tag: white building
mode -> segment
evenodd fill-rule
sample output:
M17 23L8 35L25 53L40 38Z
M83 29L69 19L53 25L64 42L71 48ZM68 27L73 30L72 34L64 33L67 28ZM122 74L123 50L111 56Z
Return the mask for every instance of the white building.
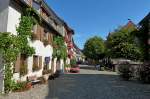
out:
M41 77L42 75L43 70L46 68L46 70L50 70L50 69L55 73L57 69L60 70L64 71L64 63L62 59L61 60L57 60L57 58L53 59L52 55L53 53L53 48L52 44L53 38L54 36L59 35L63 37L65 36L66 31L64 27L64 21L61 20L43 0L0 0L0 32L9 32L15 35L17 35L16 27L18 27L22 13L22 9L29 7L33 7L39 14L42 20L42 23L33 27L33 36L37 36L32 40L29 40L29 44L30 46L35 48L35 54L30 57L26 58L22 55L19 55L16 62L14 73L14 79L16 80L20 80L25 81L27 77L28 76L32 76L36 75L37 77ZM25 66L23 65L27 65L27 74L23 76L20 75L20 70L21 66ZM45 38L48 42L49 43L45 45L44 43ZM36 66L36 68L33 67Z

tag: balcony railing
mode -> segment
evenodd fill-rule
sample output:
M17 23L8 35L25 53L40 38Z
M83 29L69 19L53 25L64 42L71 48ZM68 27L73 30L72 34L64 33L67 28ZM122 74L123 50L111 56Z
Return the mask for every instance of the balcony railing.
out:
M56 31L56 26L54 22L53 23L52 19L49 18L48 22Z
M63 26L57 26L56 29L62 36L65 36L65 32Z
M49 22L48 22L56 31L62 35L64 35L63 27L58 25L56 26L54 22L49 18Z
M41 17L47 22L49 22L49 19L47 15L42 12L40 12Z
M28 5L31 6L32 4L32 0L20 0L22 1Z
M52 19L51 19L47 16L43 14L41 14L42 18L48 23L59 33L64 36L64 32L65 34L63 27L64 26L59 26L58 24L57 27Z

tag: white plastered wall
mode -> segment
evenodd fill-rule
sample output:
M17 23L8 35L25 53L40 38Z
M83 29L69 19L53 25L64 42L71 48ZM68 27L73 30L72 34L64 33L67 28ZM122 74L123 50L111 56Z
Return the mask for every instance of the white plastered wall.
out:
M21 17L21 13L12 7L10 5L8 8L8 19L7 28L7 32L11 32L12 34L17 35L16 28L17 27L18 27L20 20L19 20Z
M37 77L41 77L42 75L43 68L44 64L44 58L46 57L50 57L50 61L52 58L53 49L51 45L47 45L46 48L41 41L37 40L35 41L29 41L30 46L34 47L35 49L35 54L33 55L42 56L42 68L38 71L33 72L32 70L33 62L33 56L29 57L28 60L28 74L27 75L22 77L21 80L24 81L26 80L27 76L32 76L36 75ZM51 69L51 60L49 64L49 69Z
M21 12L17 11L17 10L10 6L8 8L8 16L7 27L7 31L5 32L9 32L15 35L17 35L16 27L18 27L20 20L19 20L21 17ZM18 73L14 73L13 77L15 80L19 80L19 78L20 74Z
M21 77L21 80L24 81L25 81L27 76L37 75L35 76L39 77L42 76L43 64L45 56L46 57L50 57L52 60L52 56L53 50L52 46L49 45L45 47L41 41L37 40L33 42L29 41L30 46L34 47L35 49L35 55L42 56L42 69L38 71L34 72L32 72L33 58L33 56L29 57L28 60L28 74L25 76ZM10 5L8 8L8 19L7 28L7 32L11 32L12 34L17 35L17 33L16 29L19 25L20 20L21 16L21 13L12 7ZM19 80L20 79L20 75L19 73L15 73L13 76L13 77L15 80ZM51 60L49 64L49 69L51 69Z

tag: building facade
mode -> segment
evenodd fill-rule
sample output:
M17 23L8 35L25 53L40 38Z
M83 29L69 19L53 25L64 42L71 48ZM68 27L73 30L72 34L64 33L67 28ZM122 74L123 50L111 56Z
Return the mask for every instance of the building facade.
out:
M20 26L19 25L20 19L22 15L23 11L24 8L28 8L32 7L38 14L41 19L41 20L40 24L37 24L33 26L32 33L32 39L29 39L29 45L35 49L35 54L30 57L26 58L25 59L24 55L19 55L17 58L17 60L14 67L14 79L17 80L25 81L28 76L31 76L36 75L37 77L41 77L44 70L51 70L54 74L57 70L61 70L64 71L64 63L63 59L61 59L53 58L53 38L56 36L60 36L64 38L67 48L68 46L68 51L66 52L70 53L70 48L72 37L74 33L67 24L54 13L54 12L47 4L44 0L0 0L0 32L9 32L13 34L13 35L17 35L16 27ZM27 74L23 76L20 76L20 70L21 66L27 66ZM68 61L71 57L72 56L68 56ZM66 40L67 37L67 42Z

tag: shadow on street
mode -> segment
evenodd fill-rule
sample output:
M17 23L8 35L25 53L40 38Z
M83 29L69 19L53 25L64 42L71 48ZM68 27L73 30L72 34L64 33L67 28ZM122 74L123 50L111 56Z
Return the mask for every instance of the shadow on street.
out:
M117 75L113 75L95 74L65 74L54 80L50 80L48 84L49 84L49 90L48 95L44 98L47 99L150 99L150 86L137 83L133 83L128 81L122 81Z

